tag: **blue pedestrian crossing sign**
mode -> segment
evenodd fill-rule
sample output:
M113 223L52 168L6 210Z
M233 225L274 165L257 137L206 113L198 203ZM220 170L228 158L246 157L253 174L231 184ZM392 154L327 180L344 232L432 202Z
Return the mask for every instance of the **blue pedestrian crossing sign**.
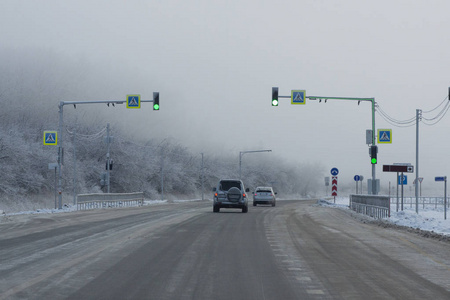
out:
M127 95L127 108L135 108L139 109L141 105L141 102L140 95Z
M388 144L392 143L392 129L378 129L378 144Z
M291 90L291 104L306 104L306 91L304 90Z
M46 145L57 145L57 131L44 131L43 144Z

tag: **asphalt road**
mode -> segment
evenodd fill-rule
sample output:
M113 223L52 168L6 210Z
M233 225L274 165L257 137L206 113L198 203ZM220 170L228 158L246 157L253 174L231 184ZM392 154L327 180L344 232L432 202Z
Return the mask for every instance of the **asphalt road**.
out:
M128 209L114 209L57 214L20 216L4 218L0 224L0 299L251 299L450 299L450 243L427 238L402 230L382 227L364 222L348 211L314 205L316 201L278 201L276 207L264 206L250 207L247 215L235 209L222 209L220 213L213 213L211 201L165 204Z

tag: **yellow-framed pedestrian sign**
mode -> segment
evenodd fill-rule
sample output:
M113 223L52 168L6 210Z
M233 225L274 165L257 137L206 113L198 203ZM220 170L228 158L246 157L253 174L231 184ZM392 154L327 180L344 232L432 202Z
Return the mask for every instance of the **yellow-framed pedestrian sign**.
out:
M57 145L57 131L44 131L43 142L44 145Z
M392 129L378 129L378 144L391 144L392 142Z
M291 104L302 104L302 105L306 104L306 91L304 90L291 90Z
M141 105L141 102L140 95L127 95L127 102L126 107L129 108L135 108L139 109Z

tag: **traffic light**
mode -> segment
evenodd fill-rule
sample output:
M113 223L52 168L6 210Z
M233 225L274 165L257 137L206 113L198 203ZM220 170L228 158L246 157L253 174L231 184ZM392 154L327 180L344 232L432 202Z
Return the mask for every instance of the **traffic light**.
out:
M278 106L278 87L272 87L272 106Z
M159 92L153 92L153 110L158 110L160 109L159 100Z
M372 145L370 149L371 160L371 164L377 164L377 157L378 147L376 145Z

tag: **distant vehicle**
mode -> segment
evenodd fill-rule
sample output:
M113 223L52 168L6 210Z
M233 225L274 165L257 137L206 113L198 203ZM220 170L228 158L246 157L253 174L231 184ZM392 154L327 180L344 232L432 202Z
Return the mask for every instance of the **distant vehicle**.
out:
M234 179L224 179L219 181L217 187L213 189L214 193L215 191L213 203L213 212L219 212L221 208L237 208L242 209L242 213L248 213L248 198L246 192L249 192L249 188L245 189L242 181Z
M273 208L275 205L276 207L276 199L275 195L278 194L273 191L272 187L257 187L253 195L253 206L255 206L258 204L271 204Z

